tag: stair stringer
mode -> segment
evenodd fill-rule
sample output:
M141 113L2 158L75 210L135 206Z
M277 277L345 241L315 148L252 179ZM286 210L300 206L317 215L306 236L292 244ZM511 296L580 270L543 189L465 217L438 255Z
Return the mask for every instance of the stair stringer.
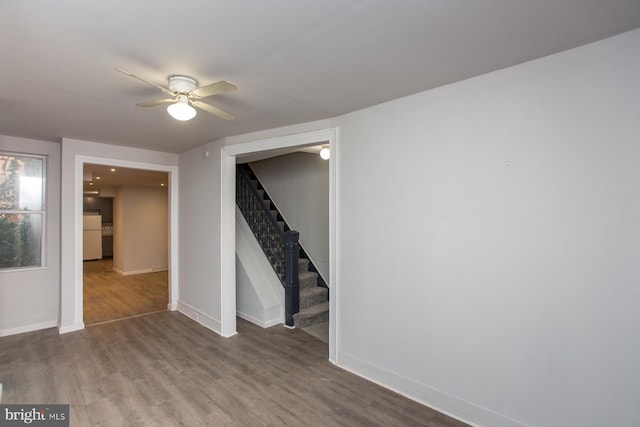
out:
M236 259L246 274L237 274L236 283L236 308L238 316L261 327L267 327L284 323L284 288L261 248L248 224L238 207L236 205Z

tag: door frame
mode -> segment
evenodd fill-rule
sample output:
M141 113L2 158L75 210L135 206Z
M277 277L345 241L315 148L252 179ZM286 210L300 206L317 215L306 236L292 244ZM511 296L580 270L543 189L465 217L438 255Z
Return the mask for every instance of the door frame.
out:
M119 167L167 172L169 176L169 248L169 284L167 309L172 311L177 309L178 289L178 166L164 165L85 155L75 155L74 202L74 231L73 284L73 302L74 324L69 326L62 325L59 327L60 333L70 332L84 328L83 315L83 262L82 258L83 246L82 240L83 204L83 174L84 164L88 163Z
M340 290L338 281L339 261L338 250L339 230L338 215L338 180L339 136L338 127L315 131L265 139L260 139L244 143L222 146L221 151L221 174L220 178L221 198L221 228L220 232L221 256L221 335L230 337L236 333L236 291L235 248L235 178L236 157L243 155L277 149L323 144L329 144L331 151L331 157L329 161L329 254L330 268L328 285L330 289L329 332L329 361L337 364L339 327L339 302Z

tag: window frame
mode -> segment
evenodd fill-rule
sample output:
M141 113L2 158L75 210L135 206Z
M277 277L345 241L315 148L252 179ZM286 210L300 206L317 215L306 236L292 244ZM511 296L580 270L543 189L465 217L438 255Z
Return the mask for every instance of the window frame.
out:
M47 228L48 192L47 184L48 162L48 156L36 154L11 151L12 150L0 150L0 156L6 157L31 158L42 160L42 170L41 174L42 184L41 192L42 196L40 210L12 209L4 209L0 207L0 214L15 215L40 215L40 261L39 265L22 266L0 267L0 273L5 272L30 270L47 268L47 255L46 251L47 241Z

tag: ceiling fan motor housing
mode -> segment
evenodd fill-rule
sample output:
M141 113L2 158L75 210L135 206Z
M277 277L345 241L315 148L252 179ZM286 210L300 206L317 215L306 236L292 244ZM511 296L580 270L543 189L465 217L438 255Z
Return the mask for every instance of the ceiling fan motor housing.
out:
M188 93L194 90L198 87L198 82L194 79L190 77L181 75L173 75L168 77L169 84L169 88L171 91L183 93Z

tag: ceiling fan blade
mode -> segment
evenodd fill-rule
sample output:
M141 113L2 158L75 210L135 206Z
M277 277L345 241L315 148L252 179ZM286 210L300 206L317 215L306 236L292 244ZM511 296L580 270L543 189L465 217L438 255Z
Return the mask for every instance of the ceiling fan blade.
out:
M196 107L206 111L210 113L226 120L233 120L237 117L221 109L199 101L191 101L191 104Z
M174 103L176 99L160 99L152 101L144 102L136 104L139 107L152 107L160 105Z
M218 93L234 91L238 89L236 86L226 81L220 81L215 83L195 89L190 93L193 97L197 98L201 98L210 96L214 95Z
M159 89L165 93L172 96L173 96L177 95L172 91L168 89L156 84L143 79L129 72L122 69L116 68L115 69L115 70L138 80L153 86Z

